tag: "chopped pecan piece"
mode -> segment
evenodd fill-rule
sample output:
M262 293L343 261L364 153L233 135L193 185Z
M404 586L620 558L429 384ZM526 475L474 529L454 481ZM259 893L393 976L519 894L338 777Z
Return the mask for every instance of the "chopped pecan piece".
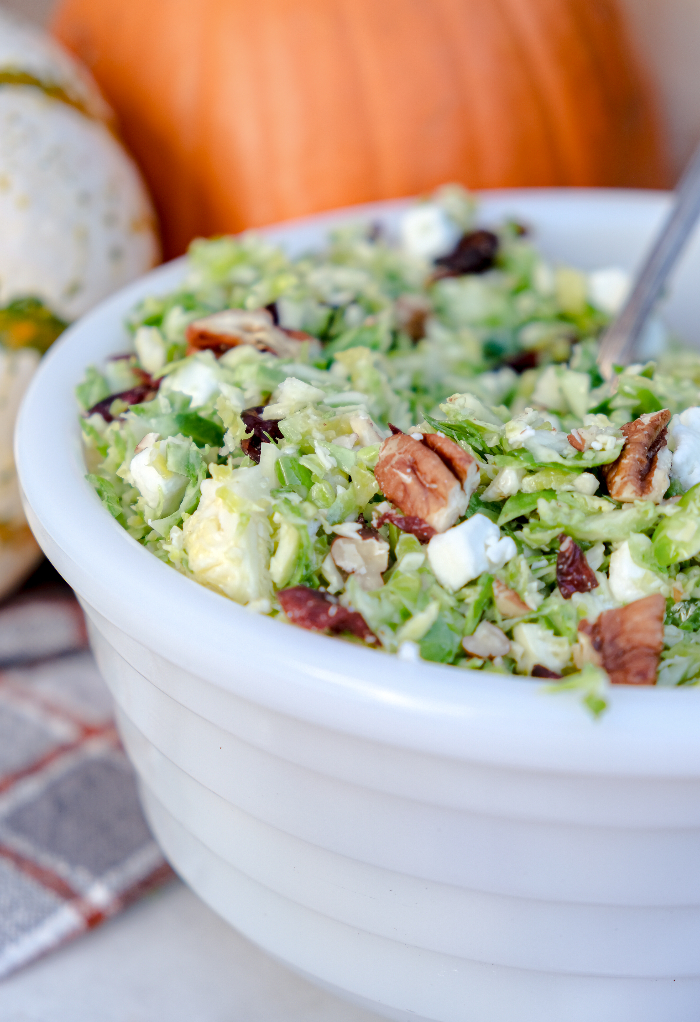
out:
M599 583L594 573L590 567L581 548L569 536L560 535L560 547L557 555L556 570L557 583L563 599L570 599L574 592L585 592L597 588Z
M260 462L261 447L262 443L283 439L277 420L269 420L264 418L264 406L257 406L245 410L240 414L247 431L252 431L252 436L241 441L241 447L244 453L256 463Z
M426 434L421 442L409 435L398 432L383 442L375 471L375 477L384 495L409 518L418 517L439 532L443 532L452 525L466 512L471 491L466 492L462 480L468 485L473 476L468 463L475 461L455 443L447 438L439 437L439 454L431 446L435 434Z
M660 502L669 486L672 456L666 444L667 425L671 416L670 410L666 409L652 413L648 413L621 427L625 440L621 454L615 462L601 467L611 498L623 502L631 502L639 499Z
M412 534L423 544L427 543L436 534L436 530L419 517L413 516L403 516L391 511L381 513L374 523L376 528L380 528L383 524L388 523L393 524L400 530Z
M567 435L567 439L570 445L580 452L583 452L586 448L586 443L575 428L571 433Z
M481 621L473 634L462 639L462 645L465 651L473 656L485 659L507 655L510 650L510 641L502 630L490 622Z
M111 395L96 404L85 413L89 416L96 413L100 414L107 423L112 422L114 418L110 411L111 405L115 400L119 400L128 405L140 404L152 400L156 395L158 388L158 382L148 382L136 386L126 391Z
M488 230L480 229L463 235L452 252L435 260L435 264L438 268L435 275L438 278L442 277L484 273L493 266L499 245L498 237Z
M479 466L475 459L452 440L440 434L434 433L424 433L422 439L422 443L437 454L457 478L470 497L478 484L479 480Z
M398 326L415 342L421 340L425 335L425 323L431 311L430 301L420 295L403 294L398 297L395 304L395 311Z
M331 546L331 556L337 567L344 571L355 575L359 585L363 590L369 591L380 588L384 584L382 576L388 567L389 545L374 529L361 528L353 535L340 535L335 538Z
M500 580L496 578L493 582L493 595L496 608L503 617L508 618L518 617L531 612L531 609L520 597L518 593L511 589Z
M187 354L200 350L210 350L218 357L234 347L244 344L281 357L292 357L298 356L302 341L312 339L307 335L297 331L285 330L275 325L271 313L266 309L249 310L241 309L227 309L196 320L189 324L186 330Z
M561 679L562 675L540 664L535 664L532 669L531 676L540 678Z
M306 629L318 631L329 631L333 633L349 632L369 643L377 643L376 638L359 612L352 611L342 605L327 592L311 589L305 586L296 586L278 592L277 596L284 612L292 623Z
M633 602L621 608L602 612L592 626L586 619L579 623L579 631L589 636L591 647L600 657L602 665L613 684L644 685L655 685L659 659L663 646L666 600L658 593Z

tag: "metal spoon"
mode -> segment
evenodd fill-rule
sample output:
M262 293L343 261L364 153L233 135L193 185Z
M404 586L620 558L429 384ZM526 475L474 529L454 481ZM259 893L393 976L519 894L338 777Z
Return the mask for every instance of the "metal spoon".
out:
M623 308L607 329L602 337L598 360L601 373L607 380L613 375L613 365L626 365L631 361L641 332L677 259L681 252L700 214L700 146L698 146L675 190L672 208L650 252L640 270L633 288Z

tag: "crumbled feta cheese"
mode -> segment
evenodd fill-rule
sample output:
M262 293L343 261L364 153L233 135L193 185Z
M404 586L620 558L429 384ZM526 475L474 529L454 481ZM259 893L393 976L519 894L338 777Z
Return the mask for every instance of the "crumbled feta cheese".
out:
M669 425L669 446L673 451L673 457L671 475L686 490L700 482L700 407L691 407L686 409L678 415L674 415Z
M358 438L357 434L353 433L344 435L337 436L333 441L334 445L350 450L354 447Z
M499 470L494 478L481 496L482 500L487 501L493 501L500 500L515 494L519 491L526 469L508 466Z
M399 226L399 231L402 245L411 254L430 261L449 252L458 241L458 232L455 226L440 207L433 203L423 203L413 207L403 214Z
M527 448L537 460L546 461L557 460L551 457L551 453L565 457L572 457L577 452L571 447L566 433L552 428L543 413L529 407L505 423L505 436L510 449Z
M427 554L429 563L440 584L450 591L455 591L463 587L466 583L487 571L493 571L501 567L518 552L514 542L510 537L501 537L499 527L483 515L476 514L465 521L433 537L427 545Z
M406 639L399 647L397 653L399 659L405 662L416 662L420 660L420 649L417 643Z
M509 420L505 425L505 437L511 449L517 449L524 446L526 440L531 439L535 434L535 428L542 425L544 421L538 412L531 408L526 408L522 413Z
M631 278L628 272L618 267L606 267L594 271L588 274L588 299L592 305L611 316L616 315L621 309L629 294L631 285Z

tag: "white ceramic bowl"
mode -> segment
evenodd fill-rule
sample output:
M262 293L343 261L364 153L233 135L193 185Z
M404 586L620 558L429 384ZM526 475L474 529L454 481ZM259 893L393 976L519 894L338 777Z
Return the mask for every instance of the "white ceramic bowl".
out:
M101 305L68 331L43 361L21 410L15 449L29 520L43 549L81 597L99 664L115 696L123 739L139 774L144 805L154 831L175 868L215 910L261 947L322 985L394 1019L467 1022L698 1022L700 1006L700 690L617 689L610 711L596 723L573 697L546 695L538 682L460 671L428 663L413 664L257 616L192 582L148 554L110 518L85 480L73 390L85 367L125 348L124 315L141 296L172 289L184 270L180 261L159 269ZM666 197L649 192L557 191L490 193L482 199L485 220L512 212L535 226L544 252L586 267L635 263L666 207ZM668 310L671 323L699 339L700 241L695 238L676 280ZM269 233L296 249L318 242L330 222L368 213L366 208L284 226ZM369 207L372 217L392 222L402 204Z

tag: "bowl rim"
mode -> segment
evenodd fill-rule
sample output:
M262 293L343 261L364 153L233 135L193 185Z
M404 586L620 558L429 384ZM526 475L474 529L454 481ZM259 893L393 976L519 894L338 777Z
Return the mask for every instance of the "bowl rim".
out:
M67 330L43 360L23 400L16 429L15 454L26 513L39 542L85 603L136 641L196 677L270 709L327 728L436 755L547 770L592 774L700 776L700 744L697 739L700 704L695 689L615 689L609 710L595 721L572 695L542 695L545 685L528 679L460 669L426 662L408 663L378 651L300 629L250 611L182 575L146 551L112 519L85 478L73 391L87 364L119 349L124 315L142 296L169 291L184 272L185 256L157 268L103 302ZM485 220L510 203L528 209L560 203L607 206L660 216L669 200L666 193L608 189L508 189L479 193ZM259 230L274 241L315 234L348 219L395 216L410 199L352 207Z

